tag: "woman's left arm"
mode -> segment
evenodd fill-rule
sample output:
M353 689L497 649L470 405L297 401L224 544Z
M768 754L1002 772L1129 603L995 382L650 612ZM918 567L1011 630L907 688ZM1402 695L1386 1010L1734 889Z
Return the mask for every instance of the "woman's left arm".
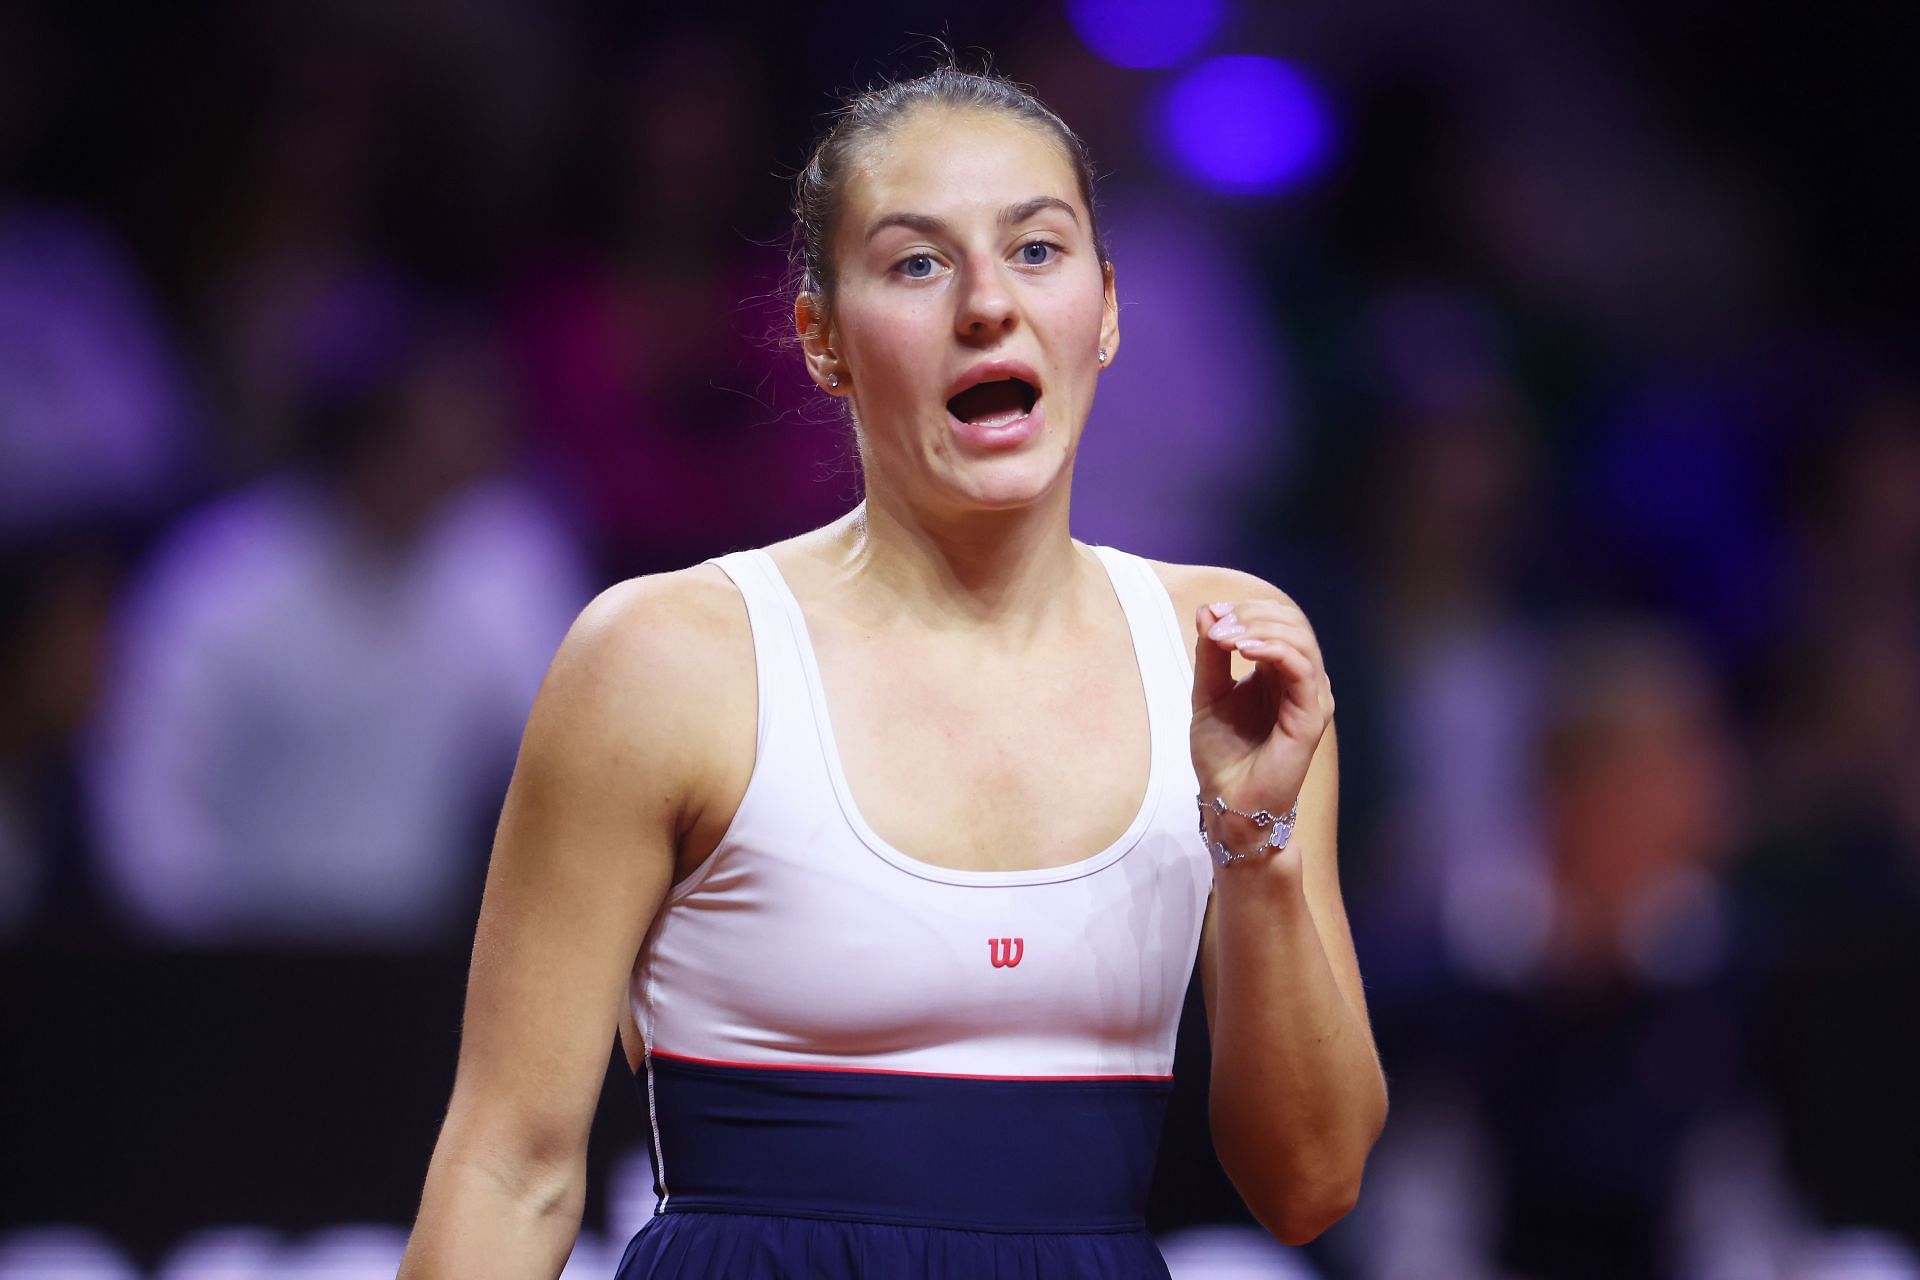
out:
M1347 1212L1357 1200L1365 1161L1385 1122L1388 1092L1367 1016L1362 980L1340 892L1335 851L1338 775L1332 695L1315 636L1303 612L1275 588L1247 575L1214 570L1209 601L1194 606L1196 649L1192 750L1203 797L1220 797L1235 809L1283 814L1298 801L1298 819L1286 847L1215 867L1214 887L1202 934L1200 965L1212 1046L1210 1128L1221 1164L1257 1219L1281 1241L1294 1245L1313 1239ZM1209 834L1235 853L1258 850L1268 831L1231 813L1206 817Z

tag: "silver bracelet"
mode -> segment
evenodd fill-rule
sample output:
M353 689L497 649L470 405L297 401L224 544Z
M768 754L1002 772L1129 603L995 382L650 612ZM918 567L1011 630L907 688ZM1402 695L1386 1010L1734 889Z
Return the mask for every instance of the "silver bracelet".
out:
M1269 851L1283 849L1287 846L1297 820L1298 801L1285 814L1277 817L1265 809L1247 813L1233 808L1218 796L1209 802L1196 796L1199 812L1199 832L1204 846L1217 864L1223 867ZM1268 832L1265 841L1255 849L1239 853L1231 852L1220 841L1210 838L1205 821L1209 814L1217 817L1228 813L1250 821Z

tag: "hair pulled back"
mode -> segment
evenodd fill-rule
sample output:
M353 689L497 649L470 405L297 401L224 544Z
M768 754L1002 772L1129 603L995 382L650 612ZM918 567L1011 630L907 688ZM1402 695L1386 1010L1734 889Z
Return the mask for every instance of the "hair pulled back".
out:
M801 288L830 298L835 279L829 249L844 201L845 179L852 157L863 144L886 135L915 111L928 106L996 112L1043 129L1061 149L1074 172L1078 190L1089 215L1091 235L1099 262L1109 260L1093 202L1094 173L1090 154L1081 138L1055 113L1025 88L991 70L968 71L949 61L915 78L878 84L846 100L796 178L793 208Z

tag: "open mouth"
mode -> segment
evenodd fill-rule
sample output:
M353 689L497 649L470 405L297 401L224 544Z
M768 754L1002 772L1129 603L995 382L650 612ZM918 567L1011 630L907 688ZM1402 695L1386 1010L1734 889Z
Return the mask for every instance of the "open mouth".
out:
M1015 376L976 384L954 396L947 402L948 411L959 421L986 427L1000 427L1016 421L1031 411L1040 394L1034 386Z

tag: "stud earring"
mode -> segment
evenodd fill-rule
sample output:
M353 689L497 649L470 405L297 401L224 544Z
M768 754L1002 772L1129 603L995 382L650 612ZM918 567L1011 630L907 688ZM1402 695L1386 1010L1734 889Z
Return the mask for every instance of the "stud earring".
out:
M1100 363L1104 365L1108 359L1108 351L1103 347L1098 350L1098 359Z
M831 388L837 389L840 384L840 379L838 373L830 373L828 376L828 383Z

